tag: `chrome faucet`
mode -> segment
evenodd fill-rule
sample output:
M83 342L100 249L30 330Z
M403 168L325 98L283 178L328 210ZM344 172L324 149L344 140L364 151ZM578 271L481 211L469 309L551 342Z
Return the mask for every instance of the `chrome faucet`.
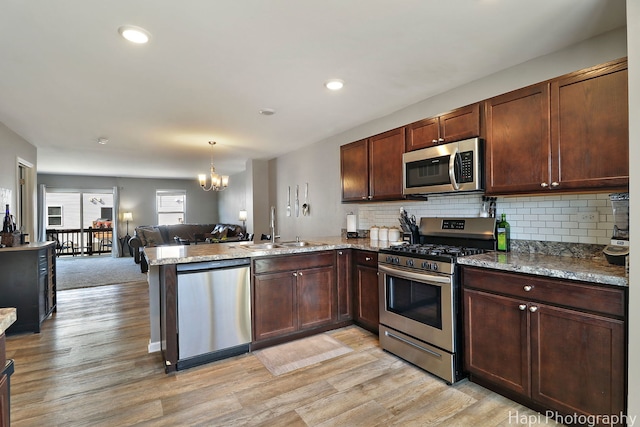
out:
M275 239L281 237L275 235L275 207L271 205L270 212L270 227L271 243L275 245Z

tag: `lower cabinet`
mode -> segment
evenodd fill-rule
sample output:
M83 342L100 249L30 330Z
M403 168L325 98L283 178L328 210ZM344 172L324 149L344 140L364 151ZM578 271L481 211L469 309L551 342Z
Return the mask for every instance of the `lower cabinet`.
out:
M336 323L337 319L337 307L335 257L333 250L306 254L267 257L255 259L253 263L253 307L254 341L258 341L281 337L298 332L315 329Z
M9 391L8 376L5 374L0 377L0 427L9 427L10 423L9 416L10 416L9 397Z
M0 249L0 267L3 273L2 281L0 281L0 307L15 307L17 311L17 320L7 329L6 333L11 334L21 332L40 332L40 325L50 314L56 310L56 273L55 242L47 242L47 243L5 248Z
M353 315L352 268L352 249L343 249L341 250L336 250L336 270L337 292L337 311L338 321L353 319Z
M625 337L626 289L565 280L556 280L521 274L509 273L463 266L463 294L465 341L465 367L473 380L541 411L552 411L567 415L619 415L625 411L626 346Z
M359 325L377 334L379 326L379 297L378 284L377 253L372 251L354 250L354 257L353 279L354 285L354 321Z

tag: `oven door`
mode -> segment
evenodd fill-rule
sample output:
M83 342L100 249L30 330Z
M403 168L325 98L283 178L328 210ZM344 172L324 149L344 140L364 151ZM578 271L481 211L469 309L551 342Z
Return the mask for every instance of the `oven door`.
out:
M417 272L395 267L391 267L380 263L379 268L380 323L408 335L452 353L456 353L454 333L455 323L453 309L453 283L452 276L425 272Z

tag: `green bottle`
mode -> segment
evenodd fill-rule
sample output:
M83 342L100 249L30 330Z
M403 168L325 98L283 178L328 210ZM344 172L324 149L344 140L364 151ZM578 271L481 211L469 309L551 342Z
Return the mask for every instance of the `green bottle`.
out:
M497 225L497 250L500 251L508 252L510 248L510 226L506 219L506 214L502 212L501 219Z

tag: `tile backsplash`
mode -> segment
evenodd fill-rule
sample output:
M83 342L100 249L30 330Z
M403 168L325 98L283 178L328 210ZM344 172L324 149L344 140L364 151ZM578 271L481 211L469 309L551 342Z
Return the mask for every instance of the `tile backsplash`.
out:
M511 227L511 239L607 245L610 241L613 228L613 215L608 193L592 194L540 196L498 197L496 205L498 218L504 212ZM386 202L366 204L350 205L348 210L357 214L357 223L358 229L368 230L371 226L399 226L398 218L401 207L416 218L446 216L473 217L479 215L482 202L481 195L470 195L446 195L430 196L427 201ZM596 221L580 221L580 213L594 214Z

